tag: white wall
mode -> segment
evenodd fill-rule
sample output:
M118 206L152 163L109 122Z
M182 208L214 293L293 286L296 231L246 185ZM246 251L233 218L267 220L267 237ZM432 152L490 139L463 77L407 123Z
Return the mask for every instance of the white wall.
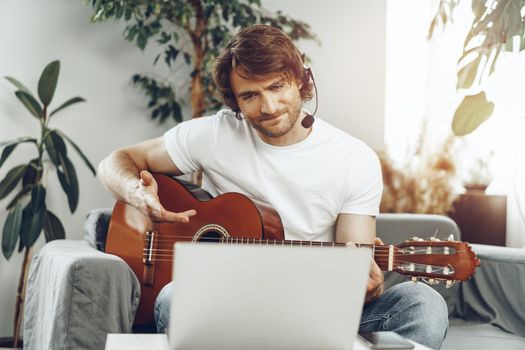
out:
M38 78L45 64L57 58L61 60L62 66L54 104L78 95L87 99L86 103L76 105L55 117L51 125L62 130L75 141L95 165L113 149L160 135L173 124L160 126L149 120L144 98L130 83L131 75L138 72L150 72L154 53L146 54L122 39L123 24L117 23L90 24L89 19L92 10L81 1L47 0L0 1L0 77L14 76L35 92ZM326 0L321 3L296 0L276 1L262 1L270 8L277 8L309 23L322 42L321 48L311 43L301 43L300 47L310 55L320 95L319 116L363 140L376 149L383 148L385 35L386 1L371 2ZM80 182L80 201L76 214L70 215L64 195L54 173L50 174L48 198L48 207L58 215L65 226L68 238L81 239L83 232L83 220L86 212L92 208L112 206L114 202L77 156L73 154ZM0 83L0 141L27 135L37 135L38 123L15 98L11 85L2 79ZM15 253L9 262L0 256L0 336L11 336L15 297L22 255ZM34 149L28 144L19 147L0 171L0 180L12 166L25 162L34 155ZM0 206L0 227L4 227L6 200ZM44 243L40 240L34 248L38 248Z

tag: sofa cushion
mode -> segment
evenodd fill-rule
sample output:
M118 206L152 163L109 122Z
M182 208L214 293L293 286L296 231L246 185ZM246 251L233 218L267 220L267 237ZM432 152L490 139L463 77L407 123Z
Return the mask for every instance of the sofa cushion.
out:
M104 252L108 230L112 212L112 208L100 208L96 209L90 210L86 216L86 219L84 225L84 240L92 247Z
M456 315L464 319L482 322L489 322L504 330L525 337L525 278L525 249L520 249L476 244L472 246L481 261L481 265L470 280L466 283L461 283L457 303L455 307Z
M450 319L449 329L441 350L464 350L468 349L485 350L512 350L525 349L525 338L504 331L498 327L487 323L481 323L469 322L459 319Z

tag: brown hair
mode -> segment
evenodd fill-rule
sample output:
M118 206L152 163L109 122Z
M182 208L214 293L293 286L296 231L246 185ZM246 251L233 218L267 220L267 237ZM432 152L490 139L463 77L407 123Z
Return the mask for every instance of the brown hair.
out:
M235 35L230 42L216 59L214 70L214 81L220 92L226 105L234 111L239 113L239 108L230 83L231 74L234 69L242 77L246 79L257 79L272 74L284 74L289 82L303 83L299 93L303 101L308 101L313 97L312 84L304 68L302 55L287 35L279 29L265 25L254 25L245 28Z

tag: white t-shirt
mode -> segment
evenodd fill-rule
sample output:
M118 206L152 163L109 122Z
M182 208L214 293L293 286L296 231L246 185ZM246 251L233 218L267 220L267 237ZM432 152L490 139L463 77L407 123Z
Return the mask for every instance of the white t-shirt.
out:
M238 121L230 110L221 110L215 116L193 119L179 124L164 134L165 147L177 167L184 174L203 169L203 188L213 196L228 192L238 192L267 203L277 210L281 217L284 226L286 239L322 241L333 241L335 237L335 224L339 213L348 213L374 216L378 214L383 186L380 165L377 155L363 142L317 118L309 135L301 142L288 146L275 146L265 143L245 120Z

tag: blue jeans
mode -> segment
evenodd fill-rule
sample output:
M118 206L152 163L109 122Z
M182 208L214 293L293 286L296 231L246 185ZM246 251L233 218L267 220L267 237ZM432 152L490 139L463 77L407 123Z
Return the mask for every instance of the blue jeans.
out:
M391 287L378 299L364 306L360 325L359 332L384 331L393 331L403 336L433 349L439 349L444 339L448 326L448 313L446 303L439 293L423 283L406 282ZM156 300L154 313L158 333L165 333L168 327L170 312L170 306L173 282L166 285L161 291Z

